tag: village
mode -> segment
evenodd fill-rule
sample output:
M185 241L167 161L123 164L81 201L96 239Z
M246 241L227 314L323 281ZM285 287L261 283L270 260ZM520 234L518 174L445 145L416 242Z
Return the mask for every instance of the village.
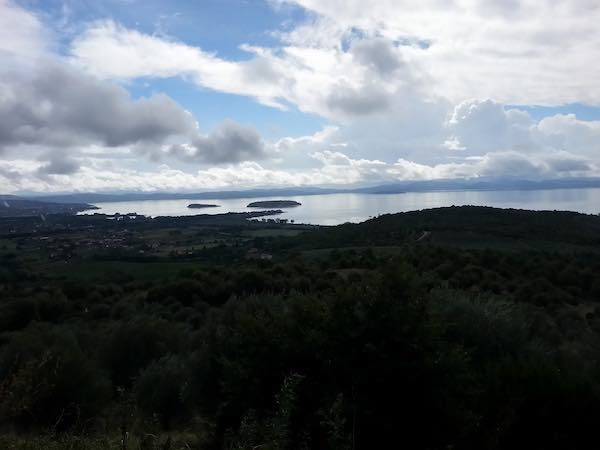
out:
M82 270L85 265L93 261L97 264L109 266L109 261L127 261L138 263L154 263L172 261L188 262L209 260L216 255L243 261L271 261L274 257L273 252L263 250L261 242L275 236L294 236L313 226L298 225L285 219L266 217L257 217L255 213L216 216L194 216L183 218L150 218L133 213L129 214L75 216L51 215L42 217L6 219L0 221L0 253L14 254L40 270L56 267L71 267L75 270Z

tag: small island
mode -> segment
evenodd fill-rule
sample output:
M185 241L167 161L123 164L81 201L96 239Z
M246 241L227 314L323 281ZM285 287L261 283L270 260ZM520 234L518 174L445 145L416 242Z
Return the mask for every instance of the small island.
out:
M218 207L221 205L211 204L204 204L192 203L194 204L189 204L187 207L191 209L196 209L209 208Z
M253 202L247 205L247 207L252 208L277 208L296 207L301 205L301 203L295 201L289 200L272 200L268 201L261 201Z

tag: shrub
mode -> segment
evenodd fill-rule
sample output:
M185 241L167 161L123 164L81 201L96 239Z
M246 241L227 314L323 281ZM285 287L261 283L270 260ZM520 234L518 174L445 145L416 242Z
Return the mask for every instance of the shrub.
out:
M178 328L170 322L143 317L135 321L122 323L112 330L107 337L101 350L102 360L111 377L114 386L130 387L135 377L139 374L140 370L144 368L151 362L169 353L175 353L178 349L180 337Z
M29 323L37 318L36 305L34 301L29 299L18 299L9 301L0 306L0 332L7 331L19 330L27 326Z
M108 379L81 350L73 334L67 329L55 327L35 326L14 335L0 354L0 416L3 421L9 421L24 427L37 426L49 426L54 429L61 430L83 424L84 420L97 414L110 398L110 389Z
M158 417L163 427L168 428L176 421L180 424L190 416L189 377L185 362L172 354L153 362L142 370L134 385L134 391L137 404L142 411L148 415Z

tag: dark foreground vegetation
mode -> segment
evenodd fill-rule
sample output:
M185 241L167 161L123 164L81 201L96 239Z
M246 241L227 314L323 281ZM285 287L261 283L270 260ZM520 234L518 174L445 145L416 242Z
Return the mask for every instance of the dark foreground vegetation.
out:
M600 217L558 212L535 212L464 207L383 216L361 224L318 229L272 222L247 222L246 216L221 218L200 216L176 219L51 217L44 220L0 222L0 449L178 449L182 448L299 449L579 449L598 448L600 414Z

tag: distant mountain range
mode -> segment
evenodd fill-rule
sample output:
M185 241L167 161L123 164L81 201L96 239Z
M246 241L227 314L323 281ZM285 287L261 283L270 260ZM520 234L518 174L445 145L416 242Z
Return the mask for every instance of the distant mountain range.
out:
M409 192L462 191L521 190L559 189L600 187L600 178L579 178L577 179L543 180L539 181L503 179L449 180L438 180L398 182L366 187L350 188L328 188L308 187L240 190L236 191L213 191L197 193L166 193L162 192L142 193L137 192L127 193L86 193L41 195L31 195L20 197L35 201L62 203L92 204L96 203L153 200L177 200L181 199L194 200L244 198L281 197L347 193L384 194L393 194Z
M218 199L245 198L254 198L278 196L289 196L310 195L327 194L343 192L350 192L349 190L331 189L325 189L308 187L306 188L257 189L238 191L213 191L198 193L166 193L162 192L140 193L83 193L27 196L27 198L40 201L50 201L64 203L93 203L156 200L195 200Z
M448 191L490 191L513 190L532 190L555 189L590 188L600 187L600 178L573 178L569 179L541 180L536 181L530 180L506 179L468 179L413 181L409 181L364 188L354 189L353 192L359 192L375 194L380 194L404 192L425 192Z

